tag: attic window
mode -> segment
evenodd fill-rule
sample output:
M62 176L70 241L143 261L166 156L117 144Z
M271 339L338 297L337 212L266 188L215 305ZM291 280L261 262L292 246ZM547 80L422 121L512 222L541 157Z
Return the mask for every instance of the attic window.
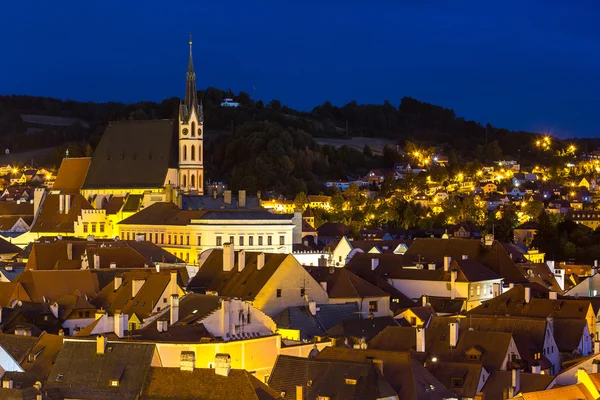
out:
M111 388L112 387L119 387L119 380L113 379L111 379L109 384Z
M198 312L197 308L196 310L194 310L193 309L192 314L196 314Z
M58 382L59 382L63 381L64 375L65 374L58 374L56 377L55 381Z
M451 386L454 388L462 388L464 385L464 380L461 378L451 378Z
M349 385L355 385L357 384L357 380L355 379L346 378L345 381L346 384Z

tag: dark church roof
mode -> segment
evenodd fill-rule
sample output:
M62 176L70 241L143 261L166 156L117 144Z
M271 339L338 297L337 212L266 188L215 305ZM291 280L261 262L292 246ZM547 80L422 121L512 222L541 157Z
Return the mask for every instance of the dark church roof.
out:
M178 159L177 132L178 124L172 120L146 120L136 121L110 122L93 156L83 187L84 189L105 188L155 188L164 186L168 168L177 168Z

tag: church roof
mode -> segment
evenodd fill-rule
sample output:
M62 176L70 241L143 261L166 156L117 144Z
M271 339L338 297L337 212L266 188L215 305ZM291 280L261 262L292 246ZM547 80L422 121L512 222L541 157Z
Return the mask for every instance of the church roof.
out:
M90 157L84 157L80 158L64 158L61 163L55 182L53 185L53 190L61 190L65 193L78 193L85 181L88 170L90 165L91 159Z
M168 168L177 168L178 147L177 142L177 123L173 120L146 120L142 121L110 122L93 156L83 187L85 189L108 188L155 188L164 186Z

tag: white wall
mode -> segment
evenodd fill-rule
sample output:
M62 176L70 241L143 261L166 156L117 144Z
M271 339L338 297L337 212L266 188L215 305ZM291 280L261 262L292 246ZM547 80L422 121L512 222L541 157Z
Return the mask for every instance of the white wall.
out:
M450 285L450 282L430 281L409 280L393 279L388 279L389 283L408 297L413 299L417 299L424 295L430 296L449 297L451 296L451 291L446 287ZM456 298L468 298L469 293L469 284L465 282L456 282Z
M227 342L234 332L237 334L244 332L248 333L255 332L261 335L272 335L276 330L276 325L271 318L248 303L238 299L230 299L222 301L220 309L207 316L202 322L207 330L215 336L221 337ZM240 321L240 311L243 313L245 321ZM249 312L251 316L249 324L247 321L247 316Z
M0 366L4 371L19 372L25 372L21 367L6 350L0 346Z

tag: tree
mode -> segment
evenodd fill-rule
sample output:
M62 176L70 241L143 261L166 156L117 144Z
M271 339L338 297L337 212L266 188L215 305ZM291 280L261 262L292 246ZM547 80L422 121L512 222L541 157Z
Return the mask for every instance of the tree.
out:
M294 202L295 208L299 209L304 210L307 204L308 204L308 200L307 195L303 192L299 192L296 196Z
M540 217L541 213L545 214L544 209L544 205L542 202L533 200L532 201L526 202L522 207L522 211L531 218L537 219Z
M363 149L363 155L366 157L373 157L372 149L371 148L369 144L365 144L365 145Z

